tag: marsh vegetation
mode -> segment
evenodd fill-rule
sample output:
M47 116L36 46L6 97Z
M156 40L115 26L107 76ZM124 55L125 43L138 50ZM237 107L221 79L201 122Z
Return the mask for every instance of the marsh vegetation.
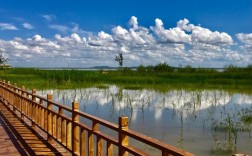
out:
M248 65L247 67L226 66L221 72L216 69L206 68L193 68L189 66L178 68L172 67L165 63L154 66L138 66L135 70L126 67L115 70L94 70L90 71L82 70L70 70L66 69L58 70L44 70L33 68L16 68L5 70L0 70L1 78L13 82L35 88L69 88L97 86L101 86L109 84L114 84L126 88L148 88L160 90L166 90L170 88L198 88L196 87L213 89L215 88L230 89L245 91L251 91L252 83L252 65Z

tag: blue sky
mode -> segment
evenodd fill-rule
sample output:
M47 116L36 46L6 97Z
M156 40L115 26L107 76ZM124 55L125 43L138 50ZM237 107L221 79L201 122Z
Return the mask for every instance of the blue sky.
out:
M22 1L18 0L0 0L0 52L11 59L8 63L14 66L25 67L67 67L69 63L71 67L87 67L99 65L117 66L118 65L113 59L119 53L123 53L125 66L146 65L154 65L161 62L165 62L173 66L186 65L190 65L196 67L221 67L230 64L245 66L252 63L252 0L182 0L178 1L164 0L157 0L153 1L139 0L118 1L112 0L108 1L94 0L90 1L78 0L73 1L45 0L26 0Z

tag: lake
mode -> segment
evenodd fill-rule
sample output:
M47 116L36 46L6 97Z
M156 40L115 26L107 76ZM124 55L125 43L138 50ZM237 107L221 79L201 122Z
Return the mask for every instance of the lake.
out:
M252 154L251 120L252 112L252 95L240 93L229 92L221 90L189 90L179 89L162 92L146 89L136 90L126 89L122 89L116 86L112 85L105 88L90 88L70 90L47 90L37 92L42 95L49 93L53 93L53 100L71 107L71 103L76 100L80 103L80 110L114 123L118 123L118 116L128 116L129 120L129 128L135 131L139 132L170 144L177 147L182 148L197 155L229 155L232 153L241 153ZM156 150L146 147L144 147L148 150Z

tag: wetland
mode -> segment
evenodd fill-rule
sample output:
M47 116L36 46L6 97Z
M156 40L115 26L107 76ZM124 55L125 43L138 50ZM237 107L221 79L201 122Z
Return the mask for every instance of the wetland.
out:
M193 68L189 66L182 68L173 68L166 64L158 64L160 65L146 67L140 66L134 70L130 68L121 68L117 70L94 70L88 71L68 69L56 70L50 70L31 68L16 68L4 70L0 70L0 79L16 83L20 87L24 84L28 90L35 88L38 90L38 94L44 96L49 93L53 93L53 100L68 106L74 101L80 102L80 110L117 124L118 116L128 116L130 129L144 134L199 155L229 155L233 153L241 153L252 154L251 146L252 142L251 138L252 118L252 67L248 66L243 68L231 66L227 66L220 71L214 69L202 68ZM144 150L154 152L156 151L146 145L143 145Z

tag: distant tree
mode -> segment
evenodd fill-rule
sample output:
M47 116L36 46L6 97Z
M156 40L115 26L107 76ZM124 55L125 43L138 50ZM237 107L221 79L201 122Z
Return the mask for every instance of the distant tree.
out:
M146 68L142 65L141 65L137 67L137 72L141 73L145 73L146 72Z
M121 53L117 55L114 60L119 63L119 66L122 67L123 65L123 59L124 61L122 53Z
M250 65L247 65L247 68L252 69L252 64L248 64Z
M173 68L166 63L161 63L157 64L154 68L154 71L157 72L172 72L173 70Z
M153 72L154 70L154 66L150 65L146 67L145 67L147 72Z
M2 52L0 54L0 65L1 65L5 64L8 60L8 58L4 56Z
M224 72L235 72L239 71L240 68L237 66L230 64L231 65L226 65L224 68Z

